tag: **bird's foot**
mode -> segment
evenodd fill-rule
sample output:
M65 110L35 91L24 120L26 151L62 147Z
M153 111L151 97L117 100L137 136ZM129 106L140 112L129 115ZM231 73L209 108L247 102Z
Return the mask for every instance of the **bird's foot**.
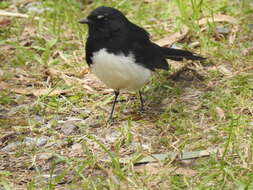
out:
M109 117L107 121L107 123L108 125L112 125L116 123L116 121L111 117Z
M145 111L144 107L142 105L139 110L140 113L144 113Z

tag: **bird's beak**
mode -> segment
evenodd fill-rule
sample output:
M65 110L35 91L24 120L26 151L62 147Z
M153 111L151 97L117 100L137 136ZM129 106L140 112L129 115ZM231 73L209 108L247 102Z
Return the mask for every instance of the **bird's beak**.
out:
M91 24L92 23L91 20L90 20L86 18L79 20L79 23L82 24Z

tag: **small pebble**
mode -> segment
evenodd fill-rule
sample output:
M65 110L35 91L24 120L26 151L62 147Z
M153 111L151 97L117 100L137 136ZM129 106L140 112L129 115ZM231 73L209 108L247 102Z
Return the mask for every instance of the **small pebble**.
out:
M130 112L130 110L128 109L123 109L122 112L124 114L129 114Z
M75 143L77 144L72 145L71 149L72 147L72 150L77 150L82 149L82 145L79 143Z
M39 146L43 146L47 144L48 138L46 137L39 137L37 140L36 145Z
M16 150L17 148L18 147L22 145L24 143L18 142L14 142L9 144L8 145L1 149L1 151L6 152L11 152Z
M64 124L61 128L61 132L66 135L70 135L74 133L77 129L77 127L73 124L68 122Z
M39 123L44 123L44 121L43 117L39 116L40 115L36 115L32 118L35 120Z
M105 138L108 143L114 143L120 135L121 134L117 131L115 131L107 135L106 136Z
M77 143L73 145L72 144L71 150L72 148L72 153L84 154L83 153L84 151L82 145L83 144Z
M141 145L144 150L146 150L151 151L151 145L149 144L143 144Z
M53 154L51 153L39 153L41 154L37 155L37 158L38 160L47 161L52 158L53 158Z
M27 147L36 146L45 146L43 145L47 144L48 138L46 137L32 138L34 137L25 137L23 141L24 142L17 141L19 142L14 142L9 144L0 150L6 152L11 152L16 150L20 146L29 146Z
M30 146L32 146L36 144L36 138L29 137L25 137L24 141L23 141L25 145Z

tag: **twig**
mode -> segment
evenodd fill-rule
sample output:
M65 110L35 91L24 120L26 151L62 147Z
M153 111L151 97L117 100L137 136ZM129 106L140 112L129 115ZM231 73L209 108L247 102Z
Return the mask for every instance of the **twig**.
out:
M155 154L148 156L145 157L139 160L135 161L135 164L142 164L149 163L153 162L164 161L169 158L171 158L177 160L184 160L195 159L197 158L210 156L210 154L217 153L219 149L220 148L214 148L212 149L203 150L199 151L185 152L180 153L176 152L168 152L159 154ZM128 163L133 160L132 159L131 157L126 157L128 158L122 158L118 161L121 163ZM102 161L106 161L108 160L104 160Z
M234 73L234 75L236 75L242 72L253 70L253 66L248 66L250 67L247 67L241 70Z
M220 15L213 15L212 17L208 17L200 19L198 22L199 26L202 27L201 31L203 31L207 29L207 26L205 27L208 23L219 22L227 22L232 24L233 26L232 31L229 37L229 42L231 45L234 41L237 33L239 29L238 20L228 15L218 14ZM190 30L189 30L188 26L184 25L183 25L181 29L181 31L177 32L174 34L155 41L155 43L161 46L171 47L173 44L180 41L186 37Z
M26 14L18 13L9 12L1 10L0 11L0 16L16 17L21 18L29 18L30 16ZM34 17L35 20L39 20L41 18L39 17Z

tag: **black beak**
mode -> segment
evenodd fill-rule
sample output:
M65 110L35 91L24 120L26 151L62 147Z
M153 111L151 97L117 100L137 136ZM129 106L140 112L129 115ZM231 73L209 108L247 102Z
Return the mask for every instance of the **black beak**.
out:
M86 18L82 19L78 21L80 24L91 24L92 23L91 20L90 20Z

